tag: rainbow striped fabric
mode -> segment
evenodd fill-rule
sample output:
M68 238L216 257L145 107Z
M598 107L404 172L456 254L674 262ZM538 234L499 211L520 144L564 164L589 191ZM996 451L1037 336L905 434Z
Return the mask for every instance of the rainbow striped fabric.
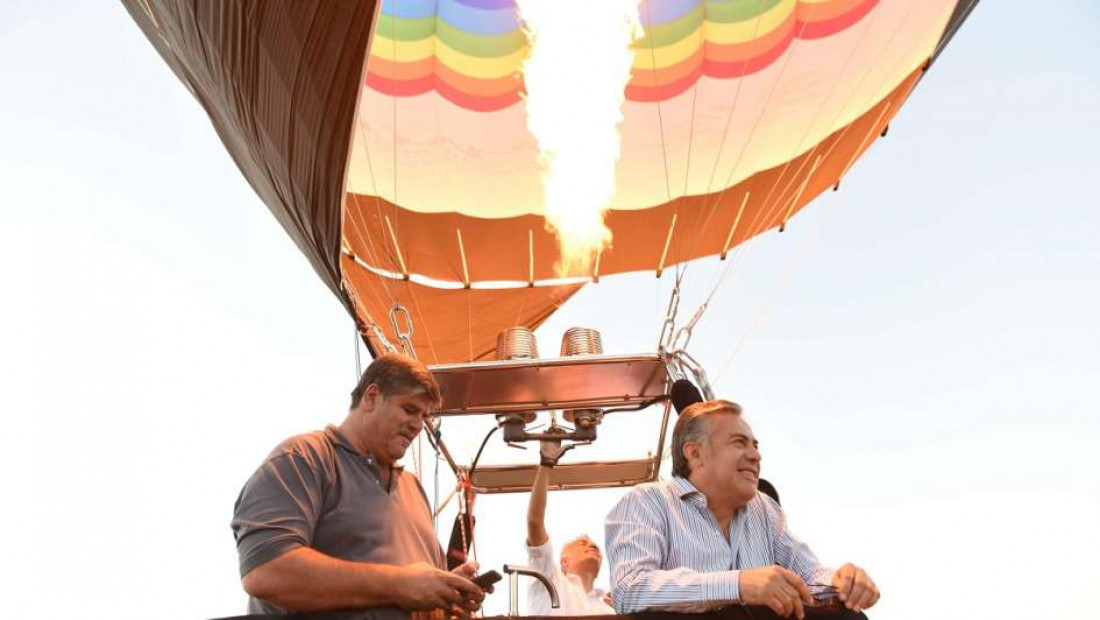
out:
M383 0L369 53L366 86L385 95L407 97L435 91L455 105L474 111L497 111L519 102L524 89L520 69L528 51L528 42L514 0ZM625 92L629 100L651 102L667 100L686 90L703 75L713 78L733 78L755 73L775 62L796 38L819 39L852 27L870 12L880 0L640 0L639 11L646 34L635 43L636 52L631 80Z

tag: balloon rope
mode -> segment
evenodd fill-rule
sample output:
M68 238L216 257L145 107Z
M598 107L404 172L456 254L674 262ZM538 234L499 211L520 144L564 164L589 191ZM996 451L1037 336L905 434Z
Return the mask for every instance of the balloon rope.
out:
M472 289L466 289L466 298L467 320L468 350L468 359L470 362L474 361L473 342L472 311Z
M749 224L750 233L746 236L746 240L754 237L759 234L770 225L779 207L785 203L777 198L776 202L769 207L759 209ZM804 130L797 146L781 171L776 183L772 185L762 204L767 205L776 188L804 143L810 131L824 109L824 102L811 121ZM704 311L726 279L734 266L738 263L743 252L743 244L739 244L735 249L733 257L727 264L699 308ZM871 24L880 11L876 11L862 32L860 37L849 53L845 61L844 66L837 74L837 78L830 87L829 92L825 98L826 102L839 82L842 75L858 49L862 46L871 28ZM832 126L836 123L851 104L863 83L878 63L876 62L866 69L856 84L852 89L845 103L833 117ZM895 28L889 37L885 38L886 42L875 58L881 58L886 49L904 25L908 23L918 3L914 3L904 17ZM818 143L810 152L808 157L804 158L795 173L788 180L777 196L781 197L786 193L795 179L808 162L814 159L813 153L822 144ZM854 123L848 123L841 134L828 148L822 155L818 156L818 161L827 159L832 152L841 142ZM901 57L899 57L890 71L884 73L878 91L884 86L889 76L893 74ZM736 168L736 163L727 181L727 185L719 194L712 205L716 207L722 195L729 188L728 183L732 178L733 172ZM884 114L880 114L879 119L871 129L873 133ZM708 224L713 211L713 207L707 219ZM886 110L891 106L887 103ZM768 101L772 97L769 93ZM755 132L755 123L752 131ZM785 63L783 70L787 69ZM797 196L792 200L798 200ZM731 229L731 239L733 233Z
M737 80L737 87L726 120L721 141L718 148L709 178L705 195L712 193L714 180L723 151L726 145L732 119L737 106L744 82L743 78ZM750 40L756 39L762 19L765 13L762 9L764 0L759 0L756 10L757 17ZM751 56L746 56L737 74L744 75Z
M368 225L364 220L364 208L357 193L348 191L354 204L350 216L346 218L367 252L371 262L376 265L382 265L382 252L376 247ZM363 151L371 184L371 190L379 217L379 222L383 220L381 203L368 139L363 120L358 110L356 110L355 125ZM391 307L397 302L397 298L391 290L386 278L378 278L386 298L385 302L373 287L368 286L368 294L373 296L376 304L381 307ZM359 306L365 318L380 337L384 337L384 332L364 305ZM368 49L363 73L369 72L370 54ZM355 291L349 285L348 291ZM396 132L393 137L396 141Z
M436 509L433 513L433 525L437 538L438 536L438 511L441 509L439 505L440 500L439 496L440 488L440 464L441 458L438 448L436 451L434 478L434 504Z
M737 168L763 117L771 98L781 82L793 53L793 49L787 55L778 75L759 113L755 119L746 140L731 169L730 178ZM719 148L719 153L715 160L714 167L712 171L711 178L708 182L708 194L721 155L721 151L724 146L731 121L741 90L742 80L738 80L738 86L728 115L722 144ZM679 295L680 287L688 268L688 264L677 263L677 276L671 295ZM728 178L727 185L712 202L710 210L712 215L725 191L728 187ZM754 27L754 36L760 24L763 13L761 12ZM797 36L791 47L798 45L800 40ZM704 224L704 228L709 224L710 214ZM742 70L747 66L748 58L743 63ZM757 8L762 9L763 0L760 1Z
M798 142L784 164L774 184L769 189L763 200L763 205L768 205L774 194L777 202L781 202L781 198L785 195L807 164L813 159L812 155L823 142L820 142L812 149L809 156L803 158L794 174L790 176L780 192L776 196L775 191L793 162L803 150L805 141L821 114L848 67L857 50L862 46L876 18L880 15L882 11L872 11L870 18L866 20L860 36L852 47L816 112L804 129ZM842 110L850 103L862 83L861 79L850 92L848 100ZM851 126L850 122L833 145L838 144ZM832 127L839 118L839 114L833 118ZM796 195L791 201L797 201L801 197ZM816 168L816 164L809 174L811 176ZM822 157L818 157L815 161L820 162ZM792 209L796 205L792 202Z
M658 118L658 128L660 133L663 165L664 166L666 195L668 203L672 201L670 176L667 150L662 111L661 101L657 101L656 106ZM654 38L651 31L649 35L651 61L654 84L657 85L657 65L655 57ZM652 31L652 13L650 4L650 0L645 0L644 5L646 13L646 20L650 25Z
M766 294L748 327L731 350L717 372L712 379L712 383L716 384L728 369L735 356L740 352L749 336L759 324L770 309L773 301L782 286L802 263L812 247L816 246L816 242L820 240L820 230L816 235L807 237L780 277L772 285Z
M371 185L371 189L379 222L384 220L377 182L368 137L360 110L356 110L355 127L359 135L359 141L362 145ZM373 264L382 266L382 252L375 246L373 238L369 233L369 227L363 219L363 208L356 193L348 192L352 196L355 207L355 212L353 217L349 218L360 237L364 241ZM379 304L385 307L391 307L397 300L385 278L379 278L388 299L388 304ZM363 74L369 73L369 65L371 57L368 50ZM358 223L354 216L358 216Z
M786 281L797 266L801 264L807 252L802 250L781 277L769 291L750 325L742 335L714 377L712 382L716 383L725 372L736 355L743 347L746 340L762 319L782 283ZM879 133L883 119L888 116L888 110L900 108L901 102L895 106L893 102L887 101L882 112L877 116L860 145L860 149L867 144L869 136ZM734 264L738 262L743 252L743 245L738 245L730 262L725 268L704 303L709 303L727 276ZM877 90L884 88L888 77L896 71L901 58L911 57L912 46L908 53L897 58L891 68L884 73ZM894 40L897 34L911 19L916 2L887 39L887 46ZM850 123L841 135L821 157L827 158L840 142L844 135L855 123ZM834 118L833 123L837 121L842 113L852 102L856 88ZM859 82L860 86L877 64L877 62L866 70ZM851 161L842 172L841 177L852 166ZM881 58L886 49L885 46L876 57ZM772 218L765 218L765 223ZM920 42L914 42L914 46Z
M759 113L754 120L749 132L732 166L721 191L715 196L708 211L708 215L701 230L705 230L725 193L729 188L734 175L738 169L743 158L749 147L778 87L783 80L790 62L801 43L803 34L816 5L812 5L809 9L806 19L802 21L801 29L784 55L783 61L780 70L765 99ZM680 277L686 274L687 268L686 264ZM758 17L756 26L758 29L760 22L760 17ZM732 118L733 108L731 105L730 118ZM740 93L739 88L734 99ZM711 189L708 182L708 194ZM718 165L717 158L714 165Z
M362 375L360 349L360 343L361 335L358 326L353 322L353 339L355 350L354 349L355 371L355 380L357 383Z
M352 217L347 218L365 246L372 262L376 265L382 265L382 253L376 246L373 238L369 232L369 227L364 219L364 208L359 199L359 195L354 192L347 192L351 195L354 206ZM378 192L367 135L361 118L357 118L356 127L360 135L359 143L362 143L371 184L372 192L379 222L383 221L381 202ZM383 290L388 299L386 303L379 303L383 307L390 307L397 300L385 278L380 278ZM377 292L374 297L378 297Z
M825 103L828 101L857 51L864 43L876 18L883 12L875 10L866 22L859 38L849 52L841 68L814 116L803 131L798 143L785 163L775 184L772 185L764 199L763 205L768 204L776 189L799 152L803 149L806 138L825 108ZM866 69L849 93L848 97L844 104L833 117L829 127L834 126L853 101L870 72L877 65L877 61ZM791 176L776 197L777 202L785 195L807 164L814 159L812 155L822 143L818 143L810 152L810 156L803 158L794 175ZM895 38L901 27L909 21L918 3L913 3L905 16L885 40L885 44L874 57L881 58L886 49ZM843 139L854 123L848 123L840 135L815 162L826 159ZM891 70L885 73L878 90L882 88L886 80L896 69L896 63ZM791 209L796 206L792 200ZM800 196L795 196L794 201L798 200ZM771 217L764 220L769 223Z
M418 319L424 331L426 341L434 363L439 364L439 357L435 349L433 339L429 328L422 312L411 282L406 282L408 295L411 300Z

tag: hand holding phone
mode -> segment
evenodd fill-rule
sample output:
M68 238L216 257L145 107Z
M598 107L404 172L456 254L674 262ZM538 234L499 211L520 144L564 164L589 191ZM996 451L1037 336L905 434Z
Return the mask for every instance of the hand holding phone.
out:
M494 584L502 579L502 575L498 572L494 570L490 570L479 575L471 581L483 590L489 590L492 586Z

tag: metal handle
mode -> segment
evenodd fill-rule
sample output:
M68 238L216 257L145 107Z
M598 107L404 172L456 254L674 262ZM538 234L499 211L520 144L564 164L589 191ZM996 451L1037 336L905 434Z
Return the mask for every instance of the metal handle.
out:
M503 568L504 572L509 575L510 616L515 616L519 615L518 595L518 578L520 574L535 578L540 581L547 590L549 594L552 608L557 609L560 605L557 591L553 584L540 572L529 567L505 564Z

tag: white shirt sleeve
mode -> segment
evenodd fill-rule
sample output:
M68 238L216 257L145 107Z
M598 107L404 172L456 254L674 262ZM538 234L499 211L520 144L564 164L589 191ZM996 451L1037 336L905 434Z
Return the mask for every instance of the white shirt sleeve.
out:
M560 583L562 582L560 569L555 560L552 543L549 539L543 544L536 546L526 546L528 557L528 565L544 575L559 590L559 600L562 593ZM542 583L535 579L528 579L527 615L551 615L552 611L551 603L548 592Z

